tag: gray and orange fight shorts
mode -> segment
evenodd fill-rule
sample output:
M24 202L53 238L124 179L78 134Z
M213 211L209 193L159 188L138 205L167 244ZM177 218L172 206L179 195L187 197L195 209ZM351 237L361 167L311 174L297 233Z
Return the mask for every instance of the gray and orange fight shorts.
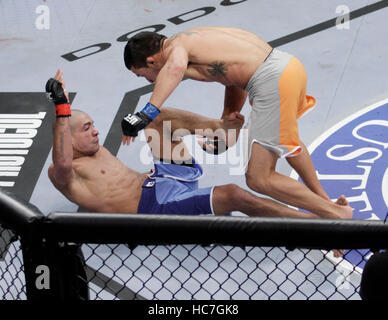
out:
M277 154L280 158L294 156L301 152L301 143L299 137L297 119L304 114L314 106L316 101L314 97L306 95L307 77L305 70L302 64L298 59L287 53L276 49L273 50L262 65L258 68L249 81L245 89L248 91L249 99L252 106L252 110L247 125L248 132L245 140L247 161L248 162L251 155L251 151L253 143L258 143L266 149Z

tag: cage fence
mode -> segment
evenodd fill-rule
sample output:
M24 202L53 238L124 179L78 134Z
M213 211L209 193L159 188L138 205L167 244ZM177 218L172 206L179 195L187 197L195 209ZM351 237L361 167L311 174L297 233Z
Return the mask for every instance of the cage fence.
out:
M284 247L264 247L215 245L207 246L195 245L139 246L131 248L124 244L101 245L97 244L83 244L82 249L84 254L91 298L101 300L110 299L183 300L293 300L360 300L359 290L363 265L371 253L369 250L349 250L340 258L335 258L330 251L323 250L301 249L288 250ZM348 261L346 257L351 257L355 264Z
M24 268L21 246L19 239L11 230L0 227L0 300L26 300L26 292Z
M360 287L364 265L373 253L385 250L387 243L388 226L382 221L311 219L248 218L234 217L195 217L147 215L54 213L46 217L39 215L33 219L35 213L27 209L22 219L14 219L15 215L10 214L7 223L0 223L0 292L2 300L49 299L131 300L360 300ZM50 272L50 289L45 292L36 286L37 266L48 264ZM340 258L334 257L332 248L348 248Z

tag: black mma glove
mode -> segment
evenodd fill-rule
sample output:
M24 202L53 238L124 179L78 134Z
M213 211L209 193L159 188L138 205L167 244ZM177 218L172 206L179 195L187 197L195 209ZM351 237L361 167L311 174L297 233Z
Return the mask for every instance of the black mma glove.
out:
M158 116L160 112L158 108L149 103L140 111L134 114L129 114L123 118L121 123L123 134L126 136L136 137L138 134L138 132L145 128L150 123Z
M207 138L207 141L205 142L205 146L202 146L202 149L208 153L211 154L217 155L222 153L228 150L228 146L227 146L225 141L223 140L218 139L218 137L213 137L215 138ZM208 148L209 145L211 145L215 148Z
M71 113L70 104L66 96L63 88L61 83L58 81L52 78L50 78L47 82L45 87L48 100L54 102L54 103L56 107L56 116L59 117L67 117L71 116Z

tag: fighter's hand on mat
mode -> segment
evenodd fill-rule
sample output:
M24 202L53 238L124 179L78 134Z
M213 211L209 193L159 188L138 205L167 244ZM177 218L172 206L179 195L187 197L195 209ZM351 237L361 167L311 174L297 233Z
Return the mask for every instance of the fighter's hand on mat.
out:
M69 102L68 93L66 92L64 82L63 83L62 71L63 70L59 69L56 74L54 78L50 78L47 82L45 87L46 91L46 95L49 100L53 102L56 106L56 117L67 117L71 115L70 103Z
M123 135L122 141L125 146L125 144L129 145L131 140L134 141L135 137L137 136L139 131L143 130L150 123L159 115L160 111L159 109L150 103L148 103L141 111L134 114L129 114L124 117L121 123Z

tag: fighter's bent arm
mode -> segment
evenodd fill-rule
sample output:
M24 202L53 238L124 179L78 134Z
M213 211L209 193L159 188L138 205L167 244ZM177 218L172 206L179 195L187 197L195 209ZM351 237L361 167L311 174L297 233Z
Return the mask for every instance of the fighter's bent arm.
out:
M161 108L163 104L175 89L182 80L187 69L188 59L188 54L185 48L178 46L173 48L170 54L166 63L160 71L156 79L155 83L155 87L152 95L150 101L151 104L159 108Z
M243 107L246 100L248 94L247 91L241 88L234 86L226 86L225 89L224 108L222 116L222 120L223 119L227 116L233 112L237 111L240 112Z
M52 154L53 160L53 177L58 184L67 184L71 179L73 174L72 165L73 155L72 140L70 128L70 121L69 117L57 117L56 120L54 129L53 150Z
M55 180L56 184L65 185L69 183L73 173L72 164L73 156L72 139L70 127L70 123L71 109L67 92L66 92L61 69L59 69L54 78L49 79L46 84L46 92L51 101L55 104L56 112L56 118L54 126L53 151L52 153L53 161L53 165L49 169L49 177Z
M160 71L156 79L153 93L149 102L141 111L134 114L129 114L125 116L121 123L123 134L123 144L129 144L130 139L127 137L133 137L132 139L138 135L138 132L148 126L160 113L160 108L182 80L187 69L188 59L188 54L186 50L183 46L175 46L170 52L166 63Z

